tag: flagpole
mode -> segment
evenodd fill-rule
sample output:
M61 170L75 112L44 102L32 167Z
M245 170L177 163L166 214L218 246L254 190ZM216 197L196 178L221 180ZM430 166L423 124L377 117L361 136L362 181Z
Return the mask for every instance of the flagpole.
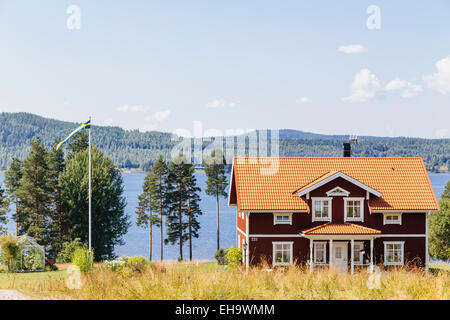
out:
M92 127L91 121L91 117L89 117L89 124L90 122L89 131L89 170L88 168L89 174L89 240L88 244L89 248L89 264L90 266L92 257L91 252L91 125Z

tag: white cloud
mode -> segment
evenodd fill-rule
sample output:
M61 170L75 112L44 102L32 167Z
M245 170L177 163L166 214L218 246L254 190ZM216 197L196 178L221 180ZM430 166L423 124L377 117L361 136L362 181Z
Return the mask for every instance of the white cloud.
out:
M340 46L338 49L338 51L348 54L355 53L364 53L368 51L368 49L362 45L358 44L351 44L353 45Z
M421 85L416 85L404 80L398 79L398 78L390 81L384 88L387 91L401 91L401 95L403 98L407 98L412 97L418 95L421 91L422 93L423 89Z
M218 108L234 107L238 104L235 102L227 101L224 99L214 99L214 100L205 104L205 107L213 109Z
M300 104L305 104L311 101L309 99L308 97L302 97L296 100L296 102Z
M103 123L104 125L108 126L112 126L114 124L114 120L109 118L109 119L104 120Z
M427 82L429 88L431 88L443 94L447 94L450 93L450 56L436 62L437 72L431 75L427 75L423 77L424 81Z
M443 129L437 129L436 132L436 137L439 138L445 138L449 137L449 133L448 129L447 129L441 128Z
M352 84L351 91L351 95L347 97L342 98L343 101L350 102L365 102L370 100L376 97L380 92L381 86L379 81L377 77L367 69L361 69L354 77Z
M117 108L117 110L121 112L130 112L134 113L137 112L141 112L145 111L144 107L141 105L132 105L134 106L127 105L123 105Z
M143 127L141 131L149 131L156 130L159 126L159 124L165 120L171 115L171 111L167 109L167 110L160 111L156 112L151 115L144 118L144 119L148 124Z

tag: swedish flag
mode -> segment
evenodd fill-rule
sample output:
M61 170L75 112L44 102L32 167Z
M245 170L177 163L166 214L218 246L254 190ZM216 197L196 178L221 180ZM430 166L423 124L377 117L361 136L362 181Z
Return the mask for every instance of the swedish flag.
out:
M75 134L80 131L84 129L90 129L91 125L91 120L89 120L81 125L73 131L63 140L57 145L56 150L57 150L67 141Z

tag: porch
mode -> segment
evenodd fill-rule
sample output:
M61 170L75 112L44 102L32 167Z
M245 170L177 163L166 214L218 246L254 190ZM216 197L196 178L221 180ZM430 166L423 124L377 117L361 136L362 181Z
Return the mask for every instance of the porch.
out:
M349 267L352 275L356 267L368 267L370 271L373 271L374 261L374 239L381 237L381 231L350 223L327 223L301 232L301 236L309 239L309 258L308 262L311 272L317 267L327 267L335 269L341 272L348 272Z

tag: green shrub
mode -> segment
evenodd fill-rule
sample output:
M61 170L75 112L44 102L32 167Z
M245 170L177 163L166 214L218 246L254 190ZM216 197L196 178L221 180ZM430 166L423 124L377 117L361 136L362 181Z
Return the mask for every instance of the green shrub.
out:
M8 272L12 272L12 271L16 270L16 265L18 261L21 254L21 247L16 238L10 234L6 235L8 236L3 236L0 240L1 250L2 248L1 255L1 261L7 265Z
M93 252L91 255L91 259L89 259L89 253L88 249L83 247L78 247L80 248L76 248L72 256L72 264L73 264L79 267L81 272L86 272L90 270L93 266Z
M237 248L233 246L233 247L228 248L226 252L226 257L230 266L235 266L239 265L242 261L242 254L240 250L240 249Z
M131 256L133 257L129 257L127 262L126 265L127 267L131 268L132 271L137 272L141 272L145 270L148 266L149 265L148 261L145 257L141 256Z
M219 265L224 265L228 264L228 261L226 257L226 250L222 248L220 248L215 252L214 257L217 261Z
M58 254L56 260L57 263L70 263L72 260L72 256L73 254L77 248L85 248L85 246L81 241L79 238L75 238L75 239L69 242L64 242L63 244L63 248Z

